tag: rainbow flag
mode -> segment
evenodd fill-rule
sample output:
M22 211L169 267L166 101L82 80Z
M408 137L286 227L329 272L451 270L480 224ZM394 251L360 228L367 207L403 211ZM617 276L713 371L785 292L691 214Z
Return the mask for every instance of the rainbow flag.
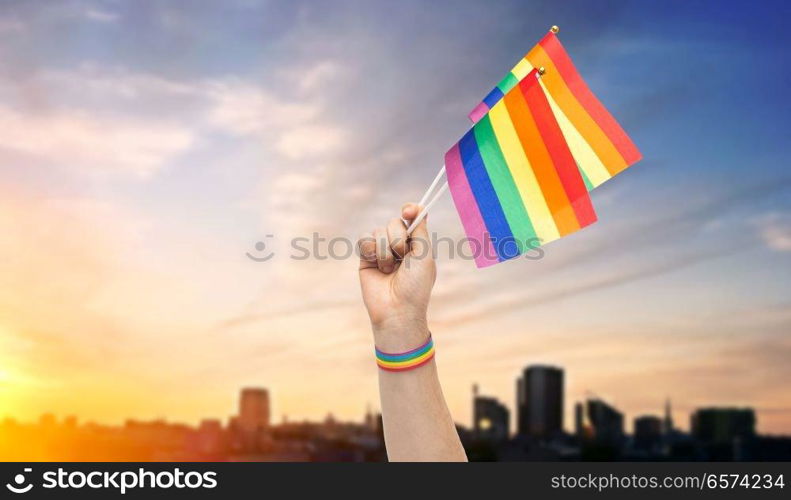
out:
M594 222L596 217L586 186L554 114L550 103L538 82L536 70L532 70L503 95L444 156L449 188L466 233L478 267L485 267L513 258L541 245L576 231Z
M567 143L589 190L599 185L641 159L641 154L617 122L590 90L578 72L556 35L550 31L468 115L474 124L481 119L513 88L535 68L544 67L546 71L540 82Z

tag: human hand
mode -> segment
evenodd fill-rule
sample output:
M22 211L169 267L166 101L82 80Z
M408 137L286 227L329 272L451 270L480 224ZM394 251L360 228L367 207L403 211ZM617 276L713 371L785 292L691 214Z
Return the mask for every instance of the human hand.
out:
M423 343L429 336L426 315L432 287L437 276L425 218L414 230L411 237L407 237L406 228L400 218L392 218L385 227L378 227L371 233L363 235L358 242L360 257L359 273L363 298L372 324L377 347L388 352L401 352L415 347ZM410 203L402 208L402 218L410 222L419 214L421 207Z

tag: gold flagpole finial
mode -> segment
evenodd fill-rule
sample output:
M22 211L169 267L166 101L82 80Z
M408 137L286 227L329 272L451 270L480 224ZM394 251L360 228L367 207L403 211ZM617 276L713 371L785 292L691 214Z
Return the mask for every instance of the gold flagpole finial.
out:
M544 67L543 66L538 68L538 74L540 75L544 75L546 71Z
M550 29L551 32L555 34L557 34L559 31L559 27L557 25L553 25Z

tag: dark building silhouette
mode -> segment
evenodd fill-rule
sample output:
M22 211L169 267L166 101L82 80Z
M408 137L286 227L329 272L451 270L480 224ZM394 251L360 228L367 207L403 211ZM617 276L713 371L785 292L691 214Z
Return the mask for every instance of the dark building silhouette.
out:
M586 436L585 413L583 404L580 402L576 402L574 408L574 432L575 436L579 439L584 439Z
M663 431L663 422L658 416L642 416L634 418L634 444L636 448L643 450L652 450L658 447L661 443Z
M665 411L662 429L663 433L667 436L673 434L674 430L674 426L672 416L671 402L669 398L666 398Z
M600 399L589 399L586 404L587 414L587 420L590 424L593 438L597 442L610 445L618 445L622 442L624 433L624 419L623 414Z
M753 409L747 408L703 408L698 410L691 416L691 429L693 437L705 444L731 444L736 439L747 439L755 436L755 427L756 419Z
M496 399L491 397L479 396L476 384L473 388L473 437L477 440L495 443L507 440L509 436L509 412L507 408Z
M563 393L564 389L563 370L557 367L538 365L532 365L525 369L522 376L517 382L517 397L518 433L525 436L540 438L549 438L561 433L563 426Z
M257 449L266 449L269 443L270 414L269 395L267 389L257 388L246 388L241 391L239 406L239 414L231 422L230 427L234 434L232 446L249 451Z
M269 396L267 389L255 388L244 388L241 393L237 423L241 432L246 433L253 433L269 428L270 418Z

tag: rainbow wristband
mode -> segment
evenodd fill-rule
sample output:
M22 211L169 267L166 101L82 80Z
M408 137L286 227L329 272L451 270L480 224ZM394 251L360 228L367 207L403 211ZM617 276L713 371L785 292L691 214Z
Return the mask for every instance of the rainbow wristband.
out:
M375 349L377 364L383 370L396 372L414 369L427 363L433 359L435 353L433 341L430 334L427 342L421 346L412 350L402 353L395 354L393 353L388 353Z

